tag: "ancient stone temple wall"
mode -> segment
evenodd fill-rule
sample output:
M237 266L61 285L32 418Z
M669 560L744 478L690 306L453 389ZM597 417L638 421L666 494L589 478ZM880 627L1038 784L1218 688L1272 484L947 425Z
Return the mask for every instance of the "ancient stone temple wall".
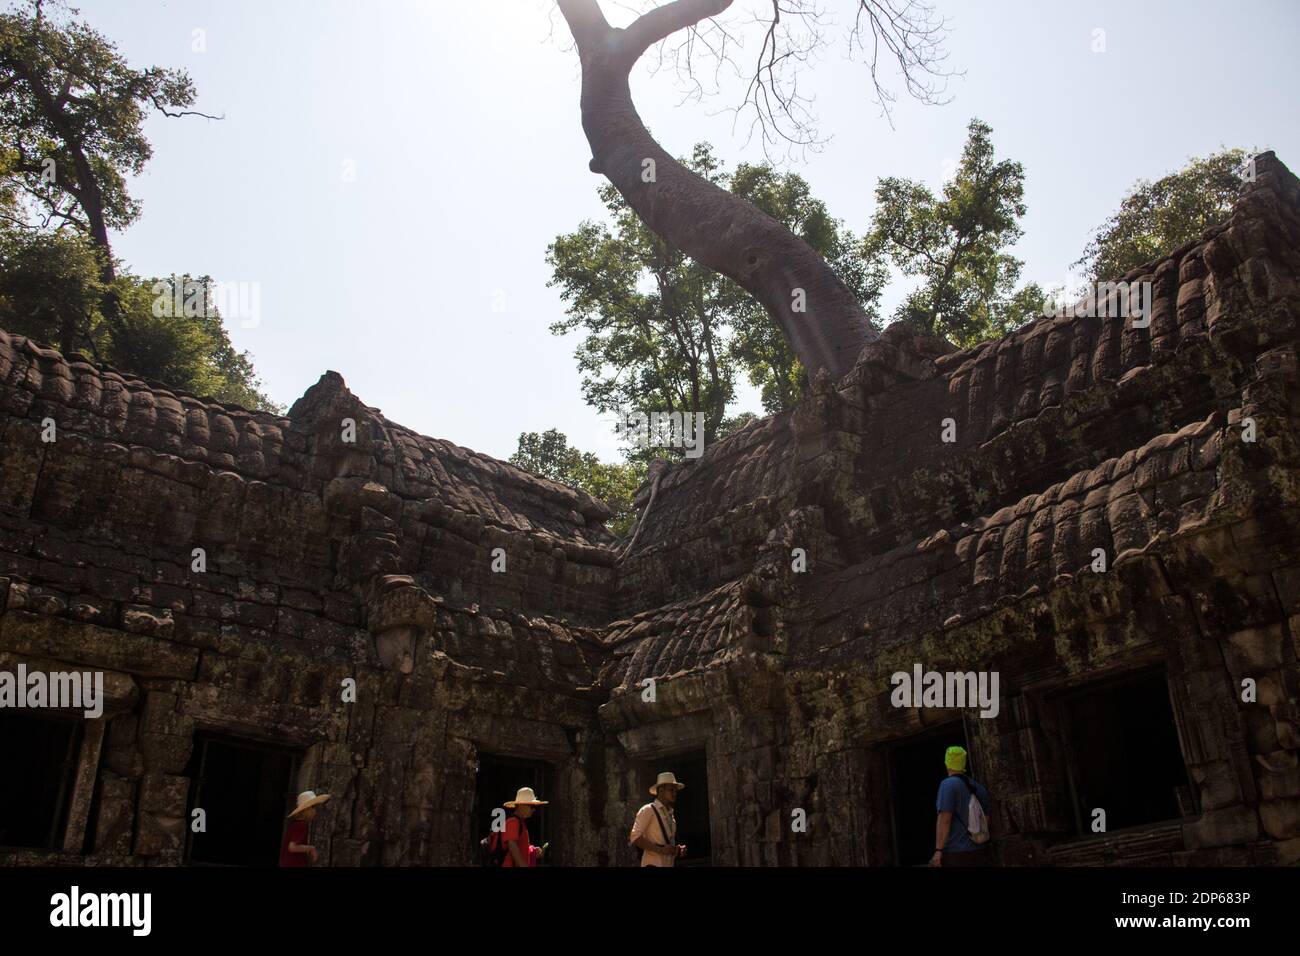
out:
M1111 318L1041 318L999 341L965 350L890 328L842 381L819 380L797 410L761 421L646 483L635 542L617 542L604 526L609 511L588 496L390 422L329 372L283 418L201 400L0 334L0 673L93 670L104 674L103 716L0 709L0 748L30 760L39 812L17 846L0 820L0 863L141 864L264 862L223 858L215 837L264 827L273 860L286 803L302 788L334 794L312 837L328 866L470 864L490 810L530 781L551 801L538 825L558 865L625 864L627 828L658 768L686 767L693 839L716 865L911 864L915 811L934 816L914 783L932 745L963 740L994 795L997 850L1004 863L1276 863L1300 860L1300 375L1298 368L1300 184L1268 154L1227 222L1127 278L1153 288L1150 328ZM895 705L892 675L922 670L998 673L997 711ZM1150 792L1124 793L1116 767L1132 768ZM1117 811L1104 834L1090 827L1096 806ZM63 748L48 761L22 742L41 739ZM194 810L204 810L210 840L194 835Z
M1041 319L998 342L959 352L891 328L841 383L819 382L799 409L668 473L658 488L659 535L641 538L621 580L666 579L666 601L613 626L604 722L627 747L680 732L689 747L692 721L712 726L710 787L726 802L714 842L730 863L908 863L899 857L899 754L937 735L969 744L978 772L1003 796L994 813L1000 854L1007 863L1265 863L1300 859L1295 580L1299 535L1296 324L1300 316L1300 188L1284 166L1265 156L1228 222L1125 279L1153 284L1149 330L1100 317ZM1158 783L1172 808L1153 825L1119 826L1113 836L1091 832L1086 775L1105 765L1068 752L1087 729L1077 714L1101 700L1137 726L1097 729L1137 739L1139 750L1102 755L1111 766L1175 754L1183 780ZM927 671L998 671L1003 704L998 714L892 706L890 676L921 663ZM709 513L728 516L725 535L745 535L752 548L727 569L699 566L708 587L682 597L681 555L707 552ZM677 713L641 702L636 689L654 675L674 675L656 689L677 703ZM1128 686L1164 713L1123 711ZM749 448L763 449L769 469L749 471ZM795 548L807 553L807 574L792 571ZM1144 726L1165 727L1167 737L1144 741ZM807 813L807 829L792 831L793 812Z
M399 433L327 375L287 419L244 412L165 391L0 335L4 462L0 482L0 670L102 669L109 698L105 719L85 721L65 833L48 850L75 858L179 862L185 854L196 736L212 735L294 751L298 780L340 794L328 856L335 863L413 863L469 859L468 812L478 749L566 762L595 717L581 690L593 682L601 641L582 621L597 620L611 567L603 505L449 445ZM492 573L490 555L497 546L504 550L508 573ZM577 769L562 784L583 795L589 789ZM341 440L348 417L357 425L354 444ZM346 680L356 681L355 702L344 702ZM329 431L315 427L328 406ZM436 599L413 582L436 587Z

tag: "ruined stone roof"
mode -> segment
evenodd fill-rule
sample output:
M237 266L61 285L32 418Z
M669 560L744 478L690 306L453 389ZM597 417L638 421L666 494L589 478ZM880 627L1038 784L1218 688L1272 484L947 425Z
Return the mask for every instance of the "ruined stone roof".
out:
M953 529L940 529L923 540L911 542L813 582L805 598L808 625L794 653L824 665L862 655L864 649L970 623L1029 596L1040 595L1088 572L1097 547L1107 556L1107 568L1121 566L1180 535L1201 532L1225 508L1240 516L1242 502L1224 494L1232 467L1225 467L1224 447L1235 437L1223 415L1215 415L1074 475L1020 501Z
M515 466L445 441L422 436L383 417L378 410L364 405L349 391L338 373L328 372L300 398L288 412L291 421L313 431L326 447L339 448L339 422L348 416L358 424L357 450L374 456L390 491L408 500L434 500L502 527L525 532L537 530L592 546L611 544L614 538L603 526L611 511L586 493L531 474Z
M724 658L742 632L732 626L733 616L741 606L739 583L732 583L701 595L609 624L604 643L611 652L602 680L608 687L634 687L645 678L669 675L700 668Z
M139 447L257 480L308 488L316 476L309 474L311 428L324 405L356 413L359 425L372 424L383 437L363 436L361 444L390 466L400 458L398 490L412 497L434 499L495 524L524 531L536 530L594 545L613 541L602 525L609 515L608 508L588 495L446 441L424 437L394 423L354 399L337 373L328 373L284 416L246 410L238 405L205 399L46 348L0 329L0 385L5 411L24 417L34 404L49 403L62 407L61 427L78 435Z
M305 451L305 441L294 441L287 419L197 397L92 363L77 354L69 356L0 330L0 384L5 412L24 417L34 405L46 403L65 409L67 429L86 436L140 446L264 480L292 471L294 453Z

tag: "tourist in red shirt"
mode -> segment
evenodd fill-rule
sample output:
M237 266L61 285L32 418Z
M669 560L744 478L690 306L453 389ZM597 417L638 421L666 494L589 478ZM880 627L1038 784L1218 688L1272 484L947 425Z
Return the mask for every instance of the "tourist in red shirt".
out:
M329 794L318 795L313 791L305 791L298 796L296 809L288 816L289 822L283 838L279 866L284 867L305 867L317 861L318 855L316 848L310 844L310 824L317 814L316 808L331 799Z
M499 837L506 847L505 859L502 864L503 868L538 866L545 848L531 846L527 823L537 807L545 806L549 801L539 801L531 788L525 787L519 789L514 800L504 803L505 808L514 810L514 814L507 819L504 831Z

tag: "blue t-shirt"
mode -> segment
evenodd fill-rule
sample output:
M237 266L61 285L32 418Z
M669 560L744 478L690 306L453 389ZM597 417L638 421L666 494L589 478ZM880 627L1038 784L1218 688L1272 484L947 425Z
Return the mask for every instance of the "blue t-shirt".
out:
M965 782L958 775L950 775L940 783L937 799L937 812L953 812L953 819L944 848L944 852L968 852L982 849L981 845L970 839L967 827L968 808L970 792ZM973 787L987 817L989 807L989 796L985 787L978 782L972 780Z

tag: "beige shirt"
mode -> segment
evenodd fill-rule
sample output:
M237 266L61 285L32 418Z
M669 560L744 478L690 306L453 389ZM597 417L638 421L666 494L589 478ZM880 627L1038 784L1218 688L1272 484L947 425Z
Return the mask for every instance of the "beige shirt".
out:
M637 813L628 843L633 844L643 836L654 843L675 848L677 826L673 810L657 799L651 803L644 806ZM642 850L641 866L670 867L674 865L677 853L663 854ZM664 834L655 815L656 809L668 832Z

